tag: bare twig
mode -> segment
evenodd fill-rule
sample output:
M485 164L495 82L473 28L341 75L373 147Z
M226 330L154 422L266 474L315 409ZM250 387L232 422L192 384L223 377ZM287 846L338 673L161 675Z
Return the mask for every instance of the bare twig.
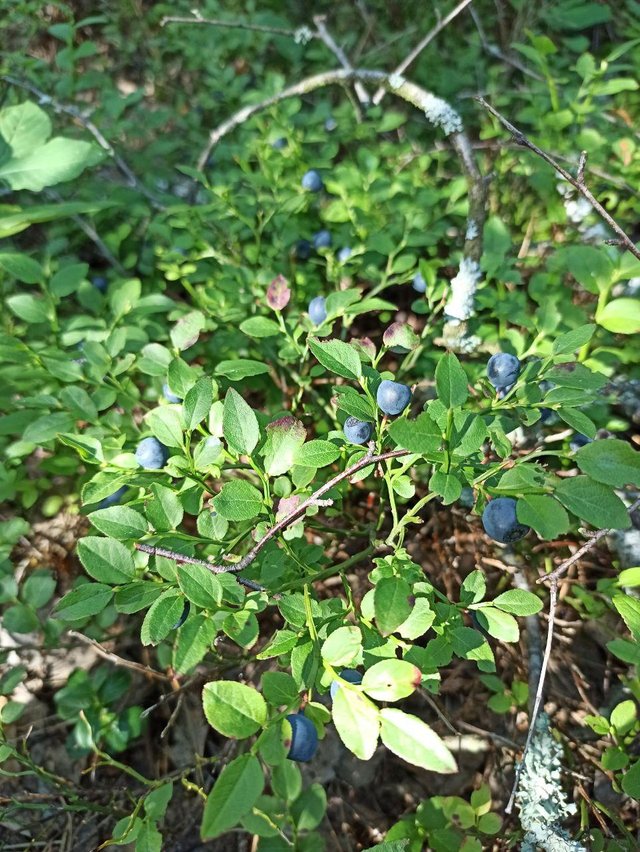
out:
M462 0L453 10L441 20L435 26L415 47L410 53L394 70L393 74L401 75L426 47L450 22L472 2L472 0ZM378 105L382 100L385 94L385 88L379 87L373 98L373 104Z
M74 630L69 630L68 634L72 637L93 648L99 656L111 662L115 665L127 668L154 679L166 682L174 682L171 677L142 664L127 660L106 649L97 641Z
M594 547L596 543L614 531L613 529L604 529L597 532L573 555L558 566L554 571L539 578L536 582L539 584L545 582L555 582L576 562L585 554ZM640 497L627 510L630 515L640 507Z
M316 37L323 41L323 42L336 57L345 70L352 71L353 67L344 51L335 41L325 24L326 16L322 15L316 15L313 19L316 29ZM354 88L360 104L366 105L370 103L371 99L369 94L360 81L356 80L354 84Z
M557 580L554 579L550 587L549 614L546 643L538 680L535 692L535 698L529 722L529 729L521 758L516 767L514 782L509 800L504 812L510 815L512 811L525 759L535 731L535 725L541 704L548 665L552 648L556 608L557 604Z
M99 129L82 110L73 105L63 104L39 89L29 82L7 75L2 75L1 79L9 84L23 89L30 92L38 98L40 105L49 106L56 112L69 115L81 124L94 138L113 160L117 167L127 180L130 185L134 187L158 208L162 206L156 198L138 179L128 165L104 136Z
M472 6L469 11L475 23L482 46L486 52L517 69L522 73L539 81L544 81L544 77L533 71L513 57L505 54L496 46L489 43L480 18L475 9Z
M191 17L177 16L166 16L161 19L160 24L163 27L170 23L207 25L221 28L234 29L239 29L289 37L295 37L298 31L293 29L288 29L266 25L252 24L239 21L227 21L219 19L215 19L203 18L198 10L193 10Z
M532 142L517 128L485 100L481 96L475 99L495 117L512 136L517 144L530 150L554 168L556 172L575 188L592 206L599 215L619 237L623 246L640 261L640 250L596 198L588 188L584 180L584 171L586 163L586 152L581 153L576 177L566 170L551 156Z
M388 459L405 456L409 454L407 450L395 450L375 455L370 448L363 458L329 480L317 489L314 493L268 530L247 554L236 563L224 565L216 565L191 557L187 557L175 552L139 543L134 544L136 548L144 552L167 557L179 562L190 564L197 564L205 567L213 573L239 572L247 568L255 559L264 546L273 538L301 517L309 507L317 505L318 499L341 481L350 477L364 468ZM246 583L253 581L242 581Z

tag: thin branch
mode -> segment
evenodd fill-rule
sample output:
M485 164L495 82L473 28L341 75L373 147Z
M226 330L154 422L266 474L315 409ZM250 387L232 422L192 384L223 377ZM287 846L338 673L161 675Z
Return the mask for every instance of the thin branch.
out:
M326 16L322 15L316 15L313 19L316 29L316 37L323 41L323 42L336 57L345 70L352 71L353 67L350 61L343 50L335 41L325 24ZM363 85L357 79L354 84L354 89L361 105L368 105L371 101L371 97Z
M173 678L163 673L141 664L127 660L107 650L97 641L74 630L69 630L68 634L72 637L93 648L99 656L111 662L115 665L130 669L140 674L165 682L173 682Z
M217 565L190 557L184 556L176 552L139 543L134 544L138 550L156 555L165 556L178 562L201 565L214 573L236 573L244 570L254 561L259 553L270 540L304 515L306 509L316 505L319 498L343 480L348 478L364 468L388 459L409 455L407 450L396 450L374 455L370 448L363 458L335 476L319 487L316 491L268 530L264 535L244 557L234 564L221 564ZM253 583L244 579L245 584ZM263 587L258 588L264 591Z
M411 64L433 39L461 12L473 1L471 0L462 0L452 11L441 20L436 25L415 47L410 53L394 70L393 74L401 75ZM374 96L373 101L373 105L378 105L382 100L385 94L385 88L379 87Z
M166 16L161 19L160 26L163 27L171 23L192 24L207 25L221 28L234 29L239 29L289 37L294 37L300 31L265 25L252 24L238 21L226 21L219 19L213 19L203 18L198 10L192 10L192 17L172 16Z
M565 169L551 156L532 142L517 128L485 100L481 96L475 99L495 117L512 136L517 144L530 150L550 165L561 176L577 190L583 197L587 199L594 209L600 216L619 237L623 246L640 261L640 250L589 190L584 181L584 170L586 162L586 152L581 153L576 178Z
M558 566L554 571L539 578L536 582L539 584L545 582L556 582L570 567L595 546L601 539L615 531L612 529L604 529L597 532L573 555ZM640 497L627 510L630 515L640 507Z
M535 699L529 722L529 729L521 758L516 767L514 782L509 800L504 812L510 815L512 811L525 759L535 732L535 725L541 704L548 665L552 649L556 607L557 603L557 580L554 579L550 587L549 616L546 643L535 694Z
M157 208L161 208L161 204L151 192L141 183L127 164L101 132L97 126L77 107L73 105L63 104L28 82L8 75L2 75L1 79L9 84L23 89L30 92L38 98L40 105L49 106L56 112L69 115L81 124L94 138L113 160L117 167L131 185L144 195Z

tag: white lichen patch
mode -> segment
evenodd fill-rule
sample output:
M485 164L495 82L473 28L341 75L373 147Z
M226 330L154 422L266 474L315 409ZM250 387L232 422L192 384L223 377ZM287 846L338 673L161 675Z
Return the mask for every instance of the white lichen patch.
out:
M476 239L479 235L479 230L477 222L473 219L468 221L465 237L466 240L472 240Z
M294 40L296 44L300 44L305 45L310 42L313 37L313 33L309 27L305 26L302 26L295 30L294 36Z
M463 127L461 118L457 112L444 100L435 96L430 93L426 93L421 100L421 105L428 121L435 126L440 127L446 135L462 132Z
M475 261L465 257L461 261L457 275L451 280L451 293L444 310L447 317L463 321L468 319L474 314L474 302L476 290L481 277L480 265Z
M400 88L405 83L405 79L402 75L393 73L394 74L389 75L388 82L390 89L396 90Z

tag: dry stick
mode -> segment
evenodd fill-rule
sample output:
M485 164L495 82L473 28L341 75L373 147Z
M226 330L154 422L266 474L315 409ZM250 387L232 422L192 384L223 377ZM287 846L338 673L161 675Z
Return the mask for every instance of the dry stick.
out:
M555 582L576 562L586 553L591 550L596 543L614 531L613 529L604 529L597 532L574 554L566 560L552 572L539 578L536 582L539 584L550 581ZM629 515L635 511L640 508L640 497L627 509Z
M37 97L41 105L50 105L55 112L67 114L79 122L94 138L113 160L117 167L126 178L130 184L148 198L156 208L161 208L160 204L154 195L141 183L127 164L101 132L97 126L76 106L63 104L34 86L30 83L8 75L2 75L0 79L12 85L29 91Z
M120 657L114 653L108 651L97 641L74 630L69 630L68 634L94 649L98 655L116 665L128 668L151 678L165 682L172 682L172 678L163 673L141 664Z
M160 24L163 27L170 23L199 24L231 29L240 29L277 35L281 35L291 37L295 37L299 30L287 29L265 25L251 24L243 22L203 18L197 10L193 10L191 17L171 16L166 16L161 19Z
M316 29L315 36L321 40L336 57L345 70L352 71L353 67L350 61L343 50L335 41L325 24L326 16L322 15L316 15L313 19ZM360 103L367 106L371 101L371 97L360 81L355 80L354 89Z
M587 152L581 151L576 178L547 153L533 143L517 128L485 100L481 96L475 99L494 116L511 134L516 144L529 149L550 165L588 201L600 216L618 236L621 244L640 261L640 250L589 190L584 181L584 173L587 156Z
M473 1L471 0L463 0L459 4L434 27L399 65L394 70L393 74L401 75L433 39L462 11ZM373 105L378 105L382 100L385 94L385 88L379 87L374 96L373 101Z
M409 455L407 450L394 450L375 455L369 450L363 458L329 480L317 489L314 493L268 530L265 534L244 557L234 564L226 565L217 565L191 557L184 556L176 552L139 543L134 544L138 550L156 555L165 556L178 562L201 565L214 573L235 573L246 569L255 559L264 546L275 536L301 517L309 507L318 505L319 498L343 480L348 478L362 469L388 459ZM247 584L253 581L241 580Z

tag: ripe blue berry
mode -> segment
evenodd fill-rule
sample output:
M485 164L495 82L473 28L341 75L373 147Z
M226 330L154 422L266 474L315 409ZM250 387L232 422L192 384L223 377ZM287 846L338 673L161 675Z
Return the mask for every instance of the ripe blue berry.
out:
M482 517L482 522L486 533L495 540L501 543L511 543L519 540L528 534L530 527L520 523L517 518L516 509L516 500L506 497L499 497L490 501L485 508Z
M105 293L108 286L108 282L106 277L102 276L96 276L91 279L92 284L100 293Z
M569 445L572 452L577 452L581 448L592 442L593 440L582 434L575 434L571 441Z
M344 435L349 442L360 445L368 442L371 437L373 427L371 423L358 420L358 419L350 415L345 422L343 427Z
M324 229L314 234L313 240L313 245L316 250L330 247L332 243L332 239L331 235L329 231L325 229Z
M426 290L426 282L424 278L420 272L417 272L412 281L412 286L415 291L419 293L424 293Z
M323 187L323 182L318 172L312 169L307 171L303 176L301 181L301 185L303 189L313 192L319 192Z
M288 140L284 137L279 137L271 143L272 148L279 150L286 148L288 144Z
M141 466L147 469L159 469L163 468L168 458L168 449L154 437L147 437L140 442L135 452L135 458Z
M304 261L308 260L311 254L311 244L308 240L302 239L297 242L294 248L294 255L296 259L300 261Z
M514 384L517 380L520 369L520 362L515 356L508 353L499 352L491 356L487 365L487 374L489 381L496 389L503 390L508 386Z
M287 755L288 759L300 762L307 762L311 760L317 751L318 745L318 737L316 729L313 723L303 713L289 714L285 719L291 724L291 738L289 750Z
M389 380L383 380L378 387L376 399L379 407L384 413L391 415L396 415L401 413L407 406L411 399L411 389L406 385Z
M340 672L340 677L341 679L353 684L360 684L363 677L361 673L353 669L346 669ZM334 700L337 693L341 686L340 681L336 680L331 682L330 691L331 700Z
M311 300L308 307L308 313L311 320L316 326L322 324L327 319L327 315L325 297L319 296Z
M110 507L119 503L122 498L127 490L126 486L123 486L116 491L99 502L97 509L102 509Z
M324 126L325 131L330 132L334 131L337 128L338 124L333 116L330 116L325 119Z
M162 392L166 400L170 403L182 403L182 400L183 399L172 393L167 383L165 383L162 388Z
M178 621L173 625L171 629L177 629L183 625L187 618L189 614L190 610L190 602L185 600L183 611Z
M342 263L346 262L350 257L352 253L352 249L348 246L347 246L340 249L337 254L337 259Z

